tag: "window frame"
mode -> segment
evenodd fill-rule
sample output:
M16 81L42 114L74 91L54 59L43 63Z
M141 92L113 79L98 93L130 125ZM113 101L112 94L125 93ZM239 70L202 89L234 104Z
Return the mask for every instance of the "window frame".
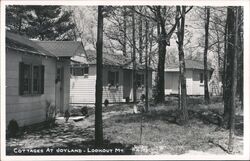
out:
M79 77L84 76L85 77L89 75L89 67L71 67L71 71L70 69L71 73L71 75L73 76L81 76ZM81 71L80 74L78 74L76 75L76 70L75 72L76 69Z
M108 71L108 75L107 80L108 86L109 88L113 87L118 88L119 84L119 80L120 82L119 77L119 71L118 70L116 71ZM113 78L111 80L110 76L111 78L111 73ZM110 81L115 81L113 83Z
M143 89L145 85L145 74L143 73L137 73L136 76L136 82L137 88Z
M31 64L33 63L20 62L19 65L19 95L23 96L30 95L40 95L44 94L44 65L40 64L35 64L37 63ZM25 76L25 70L28 70L29 71L27 91L25 88L24 90ZM37 84L36 91L34 88L35 84L34 76L37 74L36 78ZM34 73L35 69L35 67L38 73ZM26 67L26 69L24 68Z
M204 82L204 73L200 73L199 76L199 80L202 85Z

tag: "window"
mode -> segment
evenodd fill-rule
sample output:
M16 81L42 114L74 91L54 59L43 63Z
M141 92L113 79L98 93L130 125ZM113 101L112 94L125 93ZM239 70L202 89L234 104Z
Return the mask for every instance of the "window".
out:
M71 68L71 75L76 76L82 76L90 74L89 73L89 68L87 67L82 68L84 67L73 67L75 68Z
M40 77L39 66L33 66L33 93L39 93L40 89L40 83L41 85L40 80L41 82Z
M200 73L200 83L203 83L204 78L203 73Z
M89 73L89 69L90 68L86 67L84 69L84 75L88 75Z
M144 74L138 74L136 75L137 83L137 87L139 88L143 88L144 86Z
M62 74L61 69L62 68L57 68L56 78L56 82L61 81Z
M35 94L43 94L44 92L44 66L42 65L40 65L26 64L22 62L20 63L19 74L19 91L20 95Z
M112 72L114 71L109 71L108 74L108 81L109 87L112 86L118 86L119 82L119 72L118 71Z

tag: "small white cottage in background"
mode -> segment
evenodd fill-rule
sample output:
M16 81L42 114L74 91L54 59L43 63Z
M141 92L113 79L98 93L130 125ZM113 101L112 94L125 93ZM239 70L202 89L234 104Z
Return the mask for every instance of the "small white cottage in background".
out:
M115 54L111 54L104 52L103 55L103 101L107 99L110 103L119 102L125 102L132 101L133 96L132 87L132 64L130 60L123 56ZM96 76L96 52L88 49L85 53L80 56L76 56L72 57L71 69L70 90L70 104L91 104L95 103L95 98ZM148 79L149 93L149 98L153 97L152 96L152 70L153 69L149 68L148 73L148 78L146 78L144 65L137 65L136 71L137 73L137 99L139 99L141 95L145 93L145 87L146 79Z
M186 80L187 94L190 95L204 95L204 66L203 62L199 61L191 60L185 60L186 74ZM165 68L165 95L174 95L178 94L179 78L179 63L177 62L178 63L167 64ZM213 70L209 64L208 66L208 77L209 81L210 81ZM212 88L211 86L210 89Z

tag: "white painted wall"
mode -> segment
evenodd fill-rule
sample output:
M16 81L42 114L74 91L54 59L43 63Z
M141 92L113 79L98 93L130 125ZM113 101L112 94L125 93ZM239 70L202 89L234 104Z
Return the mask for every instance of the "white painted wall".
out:
M165 72L165 95L176 94L178 94L178 90L179 76L179 72ZM192 78L193 72L191 70L187 70L186 73L186 80L187 94L192 94Z
M190 95L204 95L204 80L203 83L200 83L200 73L203 73L203 70L195 70L187 69L186 72L186 76L187 94ZM178 89L179 73L177 72L165 72L165 95L176 94L178 94Z
M71 76L70 81L70 103L94 103L95 101L95 94L96 76L96 67L95 65L91 65L90 67L89 65L89 73L87 77L81 76Z
M87 77L83 76L71 76L70 83L70 103L95 103L95 94L96 74L96 66L94 65L90 65L89 68L89 74ZM123 94L124 82L122 81L132 81L129 79L124 78L124 70L120 68L103 67L103 103L105 99L108 99L110 103L115 102L125 102L125 99L123 98ZM119 84L118 88L109 88L108 85L108 71L110 70L117 71L118 69L119 73ZM152 76L150 71L149 73L148 81L149 83L149 98L153 97L152 96ZM143 93L145 93L145 90L138 90L139 96ZM132 99L132 87L131 90L130 99Z
M8 126L9 121L12 119L16 120L20 126L28 125L45 121L46 112L46 100L50 101L55 105L55 76L56 62L55 64L56 59L52 58L46 58L41 56L37 56L33 55L33 56L26 54L26 56L32 57L36 59L41 59L42 63L45 67L44 84L44 95L22 96L19 95L19 62L21 62L23 58L24 54L8 49L7 48L6 55L6 125Z

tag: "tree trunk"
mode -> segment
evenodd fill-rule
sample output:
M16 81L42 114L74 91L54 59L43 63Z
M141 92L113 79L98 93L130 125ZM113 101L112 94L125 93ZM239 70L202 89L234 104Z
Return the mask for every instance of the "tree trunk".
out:
M224 53L223 68L222 82L223 90L223 100L225 100L226 83L226 78L225 80L227 69L226 70L227 65L227 59L228 45L227 47L228 43L228 28L227 30L228 26L228 15L227 17L225 26L224 39ZM225 105L224 107L224 114L226 110L226 108L225 107L226 107Z
M145 94L145 109L147 113L148 111L148 20L146 20L145 29L145 34L146 38L145 43L145 72L146 70L145 79L146 79L145 84L146 84L145 89L146 87L145 91L146 89Z
M242 25L243 23L242 14L243 16L242 9L243 8L239 7L239 11L237 12L239 12L238 16L239 14L238 22L239 20L238 37L239 50L238 53L238 77L237 88L237 92L239 96L239 99L241 103L241 108L243 111L243 88L244 90L243 83L243 65L244 67L243 62L243 57L244 59L243 47L244 44L243 39L243 25Z
M182 124L185 124L188 120L188 114L186 100L186 82L185 71L186 73L185 64L184 53L183 46L184 36L185 18L186 6L182 6L182 11L180 7L181 6L177 6L176 12L177 12L177 16L179 17L178 15L181 15L181 19L180 20L177 24L177 29L178 45L179 57L179 61L180 77L179 75L181 90L181 96L179 97L180 101L179 100L181 107L179 108L180 110L180 120ZM181 25L180 23L181 20Z
M142 44L143 43L142 40L143 42L142 37L142 31L143 25L142 21L142 17L140 14L139 19L139 63L142 64L142 51L143 53Z
M157 28L158 32L157 30L159 36L158 37L158 42L159 46L158 53L158 60L157 77L157 81L156 83L157 87L155 101L157 103L163 103L165 100L165 94L164 89L165 91L164 84L164 70L165 66L166 48L167 44L166 41L167 35L165 27L165 21L160 22L160 20L159 20L158 21ZM160 19L161 16L160 5L157 9L157 14L158 19Z
M151 58L153 43L153 33L154 29L155 28L151 27L150 35L149 39L150 37L149 42L149 52L148 65L149 67L151 64Z
M230 103L231 108L229 122L229 141L228 148L229 152L232 152L233 150L234 138L235 120L235 114L236 98L237 80L237 64L238 46L238 37L239 15L239 8L241 7L235 7L233 11L233 8L232 11L233 13L235 9L235 19L234 28L231 29L235 30L231 32L235 34L234 38L233 49L234 47L234 52L232 52L232 59L234 59L230 62L232 62L231 67L232 65L232 76L231 74L232 80L232 84L230 89L231 95L231 105Z
M234 13L234 9L232 7L228 7L227 10L227 18L228 22L227 27L228 35L227 46L226 67L225 65L226 70L225 75L225 86L224 91L225 89L224 98L224 124L228 129L229 127L230 119L230 115L232 108L232 100L233 95L231 90L233 87L233 82L234 76L233 78L234 65L233 67L234 61L235 50L234 45L235 40L234 21L235 17Z
M205 97L204 97L206 105L207 103L208 105L210 101L208 87L208 75L207 64L207 60L208 44L209 28L209 23L210 13L210 9L209 7L205 7L206 18L205 27L205 41L204 56L204 91Z
M134 8L132 11L132 40L133 44L132 49L133 47L132 51L133 49L132 53L133 69L133 77L132 75L133 81L133 102L135 107L136 105L136 88L137 90L136 83L136 49L135 34L135 21Z
M126 20L127 14L126 7L124 7L123 10L123 33L124 31L123 40L123 55L126 56L127 56L126 46L127 44L127 25L126 21L128 20Z
M97 34L97 38L96 49L97 55L96 59L97 65L96 71L97 75L96 80L95 103L95 142L96 146L101 146L103 143L103 135L102 116L102 90L103 92L102 71L103 67L102 63L103 45L103 6L98 6L98 19Z

